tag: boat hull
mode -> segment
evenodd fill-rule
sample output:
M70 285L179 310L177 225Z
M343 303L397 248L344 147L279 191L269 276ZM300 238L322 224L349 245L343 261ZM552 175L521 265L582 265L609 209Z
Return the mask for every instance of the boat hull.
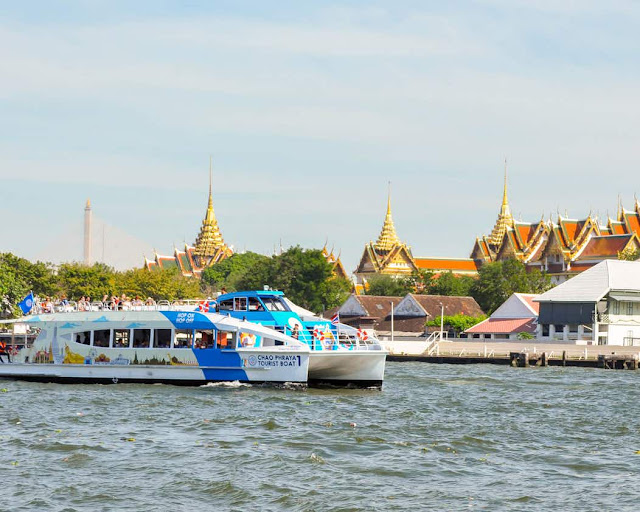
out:
M40 382L113 384L120 383L156 383L197 386L212 382L240 382L256 384L271 383L306 383L308 374L308 355L298 353L295 357L295 365L282 368L273 366L237 367L185 366L124 365L72 364L59 364L8 363L0 366L0 378ZM269 354L250 354L256 356L261 355L269 360ZM249 355L244 361L254 361Z
M355 350L353 351L314 351L310 353L309 361L308 382L309 386L324 386L357 387L361 388L370 387L382 388L386 359L386 351L375 351Z

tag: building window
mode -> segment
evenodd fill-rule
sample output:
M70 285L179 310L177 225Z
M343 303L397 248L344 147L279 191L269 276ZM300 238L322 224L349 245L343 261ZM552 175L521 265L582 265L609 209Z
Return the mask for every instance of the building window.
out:
M632 316L634 313L634 303L630 301L628 302L627 303L627 315Z
M617 301L613 301L612 306L612 314L617 315L619 314L619 302Z

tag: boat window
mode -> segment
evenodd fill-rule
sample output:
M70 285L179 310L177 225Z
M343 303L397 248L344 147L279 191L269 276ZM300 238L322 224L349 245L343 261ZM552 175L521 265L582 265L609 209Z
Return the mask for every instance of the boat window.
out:
M128 348L130 343L130 329L114 329L114 333L113 348Z
M248 307L249 311L264 311L264 307L260 301L257 297L249 297L248 300Z
M231 349L235 348L233 333L230 332L218 331L217 342L217 347L221 349Z
M280 298L276 297L261 297L268 311L287 311L287 309L284 305Z
M234 307L235 311L246 311L247 309L247 298L245 297L238 297L234 299L235 305L234 303Z
M228 299L221 301L219 304L219 311L232 311L233 309L233 299Z
M93 346L98 347L109 347L110 341L110 330L98 330L94 331Z
M133 348L150 348L150 341L151 329L133 329Z
M195 348L205 349L214 348L214 339L215 339L213 330L195 330Z
M154 347L161 348L166 348L170 347L171 343L171 329L154 329L154 339L153 343Z
M193 331L189 329L190 330L180 329L175 330L175 339L174 348L191 348L192 344L192 339Z
M86 345L90 345L91 333L91 331L83 331L85 332L81 332L75 333L75 342L78 343Z

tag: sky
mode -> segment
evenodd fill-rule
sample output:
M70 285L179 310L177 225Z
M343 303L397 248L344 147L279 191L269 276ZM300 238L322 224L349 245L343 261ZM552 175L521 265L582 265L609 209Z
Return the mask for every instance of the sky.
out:
M225 241L239 251L271 252L279 246L334 247L349 271L355 269L366 243L377 238L384 218L388 186L391 181L393 215L399 238L411 246L414 256L468 257L476 237L490 233L500 207L505 157L508 162L509 200L516 219L533 222L560 213L575 217L615 215L618 196L631 209L639 181L640 4L632 1L547 0L270 2L266 1L154 1L87 0L51 2L27 0L0 4L0 248L34 260L82 259L82 215L88 197L99 226L110 226L104 239L107 262L118 267L143 265L143 254L166 253L196 238L207 204L209 155L213 160L213 203Z

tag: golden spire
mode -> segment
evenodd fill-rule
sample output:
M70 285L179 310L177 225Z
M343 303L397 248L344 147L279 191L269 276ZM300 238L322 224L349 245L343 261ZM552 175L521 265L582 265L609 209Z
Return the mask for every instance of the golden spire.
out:
M374 246L377 251L388 251L401 244L400 240L397 236L394 224L392 219L390 198L391 190L391 183L389 182L387 209L385 219L381 232Z
M202 258L209 258L214 256L218 249L225 246L215 215L213 207L212 192L212 163L210 158L209 195L206 214L201 226L200 232L196 240L194 254Z
M504 181L503 198L499 216L489 237L491 245L500 246L508 227L512 227L514 223L514 220L509 207L507 195L507 161L505 157Z

